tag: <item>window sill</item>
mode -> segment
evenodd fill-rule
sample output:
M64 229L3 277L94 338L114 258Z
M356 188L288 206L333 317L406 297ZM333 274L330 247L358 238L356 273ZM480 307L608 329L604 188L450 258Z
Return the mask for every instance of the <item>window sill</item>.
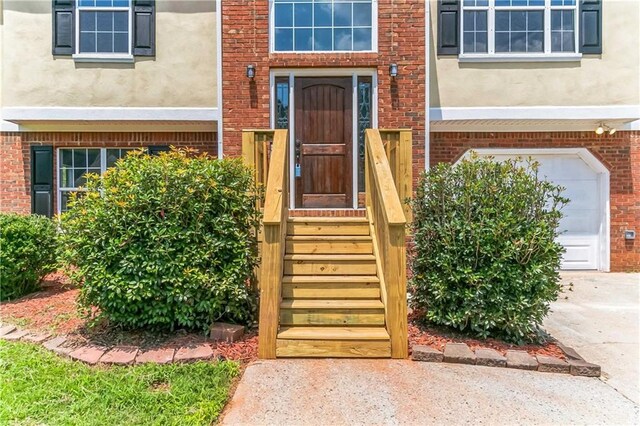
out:
M136 60L133 55L124 55L102 54L75 54L71 56L75 62L94 63L132 63Z
M462 54L458 55L459 62L572 62L579 61L583 58L581 53L570 53L566 54Z

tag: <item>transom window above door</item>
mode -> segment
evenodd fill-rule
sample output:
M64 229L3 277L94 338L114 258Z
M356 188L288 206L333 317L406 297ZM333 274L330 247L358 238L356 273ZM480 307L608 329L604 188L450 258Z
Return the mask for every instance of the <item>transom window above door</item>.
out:
M126 55L131 54L131 0L77 0L77 24L76 45L78 54L85 54Z
M270 0L271 50L275 52L348 52L357 51L362 52L375 51L377 42L376 38L377 16L377 0Z
M578 13L577 0L462 0L461 51L462 55L501 55L518 54L523 55L569 54L578 52L578 44L577 21Z

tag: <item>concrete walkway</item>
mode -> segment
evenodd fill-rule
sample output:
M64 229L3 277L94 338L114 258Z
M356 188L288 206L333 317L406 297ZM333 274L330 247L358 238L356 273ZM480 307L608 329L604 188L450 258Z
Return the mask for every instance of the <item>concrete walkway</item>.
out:
M552 311L544 323L545 328L555 337L563 343L576 349L587 361L600 364L602 368L602 380L636 403L640 404L640 274L580 272L570 273L566 272L562 274L564 284L573 283L573 291L566 291L552 306Z
M416 425L434 424L639 424L638 407L600 380L566 375L464 365L423 363L401 360L290 360L258 361L248 367L222 421L223 425Z
M506 369L460 365L423 363L401 360L339 360L331 359L258 361L248 367L221 421L223 425L382 425L467 424L640 424L638 403L639 311L640 274L565 273L562 280L574 283L573 289L552 305L553 311L545 322L545 327L562 342L573 347L589 361L601 364L604 378L597 379Z

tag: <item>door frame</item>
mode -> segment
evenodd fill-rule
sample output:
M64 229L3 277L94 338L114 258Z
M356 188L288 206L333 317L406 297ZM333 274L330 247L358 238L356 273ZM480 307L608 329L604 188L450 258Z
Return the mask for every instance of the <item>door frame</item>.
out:
M586 163L598 176L600 225L599 234L597 270L607 272L610 270L610 251L611 247L610 236L610 171L605 165L586 148L483 148L475 149L471 148L464 153L461 157L456 160L454 164L458 164L463 159L469 159L473 151L482 156L499 155L517 155L523 157L541 155L552 156L557 155L578 157Z
M275 129L275 120L274 101L276 94L275 83L276 77L289 77L289 150L290 176L294 176L295 134L295 77L352 77L352 142L353 146L352 153L352 175L353 209L358 209L358 153L357 144L358 122L357 118L358 110L357 81L358 77L371 77L372 90L371 120L373 129L378 127L378 86L377 69L373 68L311 68L289 69L270 69L270 127ZM290 178L290 206L295 206L295 180Z

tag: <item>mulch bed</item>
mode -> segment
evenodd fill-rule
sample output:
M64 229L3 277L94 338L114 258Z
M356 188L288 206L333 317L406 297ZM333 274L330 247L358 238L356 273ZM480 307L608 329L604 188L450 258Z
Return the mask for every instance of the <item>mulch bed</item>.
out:
M79 290L72 285L64 274L58 272L48 275L42 283L42 290L19 299L0 304L0 319L4 322L14 324L21 328L34 332L49 333L54 336L64 334L67 338L66 346L77 347L89 344L111 347L122 345L129 346L137 346L144 350L161 347L171 347L176 348L202 343L209 343L213 350L215 358L232 360L247 363L257 359L258 338L255 331L246 332L242 340L232 343L210 341L204 334L178 330L171 332L133 331L109 326L106 322L90 325L87 318L82 316L76 304L76 300Z
M515 345L494 339L490 339L482 340L466 336L451 330L427 326L421 323L419 313L414 312L409 315L408 333L409 335L409 343L410 349L414 345L424 345L429 346L442 352L447 343L464 343L468 345L470 349L474 351L479 348L488 348L493 349L505 356L507 350L519 350L528 352L531 355L543 355L555 357L565 360L566 358L565 354L555 343L548 341L543 344Z

